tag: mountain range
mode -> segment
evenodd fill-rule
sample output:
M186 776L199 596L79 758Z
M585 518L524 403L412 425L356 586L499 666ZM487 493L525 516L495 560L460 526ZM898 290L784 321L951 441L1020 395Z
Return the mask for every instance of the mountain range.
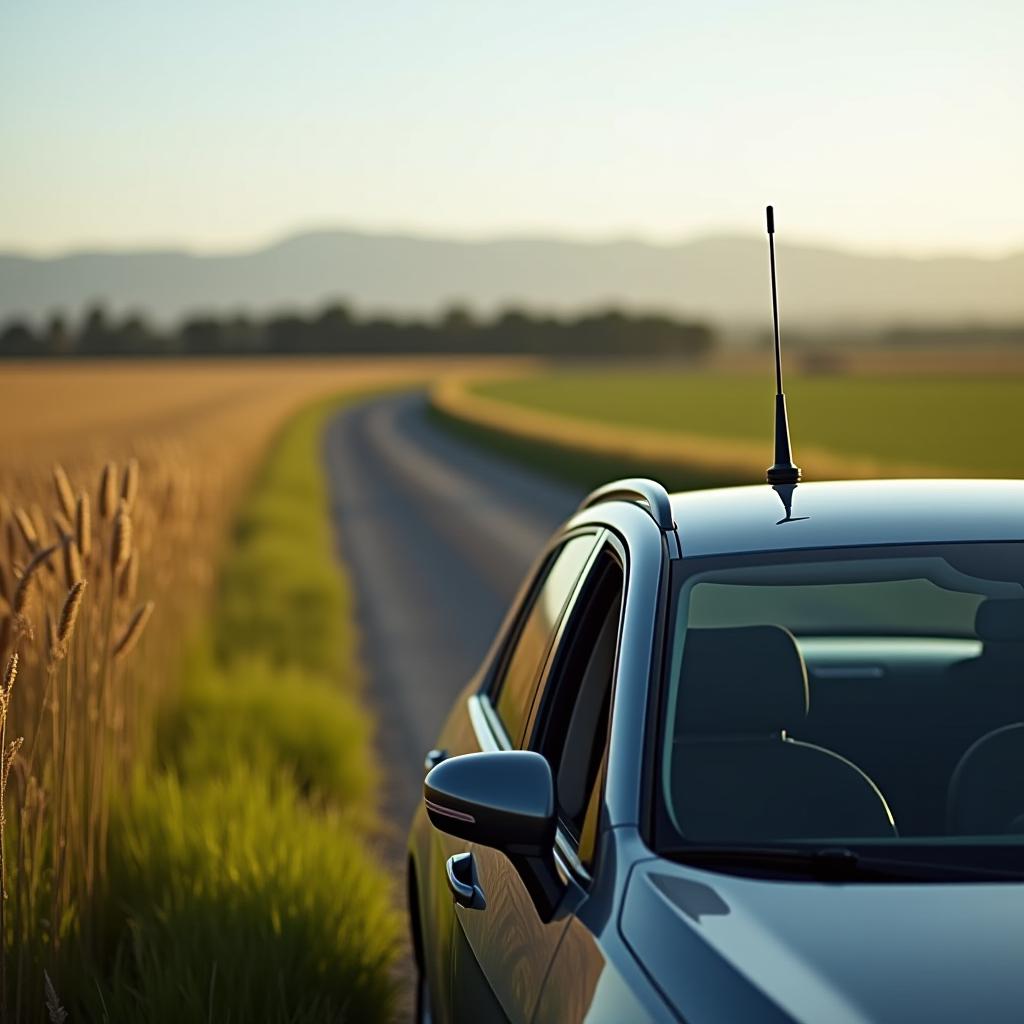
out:
M635 241L580 242L541 237L474 241L332 230L298 234L260 249L226 254L201 254L184 251L83 251L45 258L0 252L0 321L20 317L39 320L57 309L74 318L87 306L100 301L112 312L137 311L163 324L196 313L263 313L282 310L312 310L328 302L343 301L364 313L429 314L456 303L485 314L512 305L559 314L607 306L674 313L737 326L765 322L769 299L767 245L760 239L716 235L670 245ZM927 258L875 255L778 242L780 312L786 322L807 325L840 323L868 327L898 323L1004 323L1024 320L1024 250L999 258L959 256Z

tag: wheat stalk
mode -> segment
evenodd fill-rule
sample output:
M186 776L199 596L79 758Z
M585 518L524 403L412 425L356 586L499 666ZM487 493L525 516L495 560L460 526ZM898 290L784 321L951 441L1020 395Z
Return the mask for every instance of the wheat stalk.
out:
M14 512L14 520L25 544L30 552L33 553L38 549L39 541L37 533L31 517L23 508L19 507Z
M76 540L69 536L65 539L63 547L65 583L69 589L76 583L84 578L82 560Z
M0 682L0 712L5 718L14 684L17 677L19 662L19 654L15 651L9 658Z
M59 535L59 539L63 539L73 534L74 529L72 525L72 521L74 516L74 505L72 505L72 518L68 518L63 512L57 512L53 514L52 519L54 525Z
M148 601L138 607L124 632L113 648L113 654L116 659L126 656L134 647L138 641L154 609L154 601Z
M58 545L54 544L37 552L23 571L16 587L12 604L12 609L16 615L23 615L30 595L30 587L33 580L38 571L50 558L56 552Z
M101 472L98 494L99 513L102 520L107 521L114 515L116 504L116 465L112 462L107 462Z
M116 575L126 563L131 554L132 544L132 522L126 504L122 501L116 517L114 523L110 555L110 564L112 572Z
M8 518L5 523L5 537L7 549L7 559L12 565L17 557L18 550L17 533L17 529L13 518Z
M49 608L46 608L45 617L47 644L47 651L51 663L61 659L57 637L57 625Z
M8 895L6 887L5 834L6 818L6 789L10 768L23 741L23 736L8 745L6 740L8 716L12 694L18 671L19 657L16 651L8 660L0 685L0 755L2 759L0 766L0 1014L6 1016L7 999L6 982L7 938L6 906Z
M129 512L133 509L138 492L139 474L139 468L138 461L133 458L126 463L122 478L120 496L122 501Z
M76 543L82 559L88 561L91 555L92 547L92 535L89 493L81 492L76 503L75 524Z
M54 465L52 473L57 497L62 513L67 520L71 520L75 513L75 503L74 494L68 477L63 467L59 463Z
M121 571L118 581L118 598L128 603L134 600L137 588L138 578L138 558L136 552L133 548L126 563Z
M58 649L62 651L61 658L66 652L68 643L72 634L83 598L86 585L86 581L80 579L71 586L63 604L56 632L56 638Z

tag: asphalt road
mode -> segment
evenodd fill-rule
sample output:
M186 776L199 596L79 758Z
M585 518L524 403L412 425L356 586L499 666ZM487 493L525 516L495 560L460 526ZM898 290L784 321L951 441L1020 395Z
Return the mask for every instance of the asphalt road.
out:
M478 667L518 586L550 534L576 507L581 495L449 435L429 420L423 394L378 397L347 408L329 424L324 441L333 515L342 556L354 587L368 699L377 716L379 757L387 775L383 809L399 834L403 834L422 792L423 755L433 744L453 699Z

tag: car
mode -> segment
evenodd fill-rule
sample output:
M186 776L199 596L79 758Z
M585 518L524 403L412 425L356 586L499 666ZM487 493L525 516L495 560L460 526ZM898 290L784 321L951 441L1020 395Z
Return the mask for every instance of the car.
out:
M624 480L595 491L550 541L517 597L479 671L457 699L425 766L424 799L411 827L408 848L408 897L422 1022L594 1022L908 1022L1019 1021L1024 1009L1024 482L970 480L856 481L746 486L669 494L653 480Z

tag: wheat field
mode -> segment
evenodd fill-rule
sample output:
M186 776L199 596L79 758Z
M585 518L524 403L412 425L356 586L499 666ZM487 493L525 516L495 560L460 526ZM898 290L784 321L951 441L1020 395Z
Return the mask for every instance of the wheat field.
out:
M426 361L240 360L11 365L4 370L4 447L0 462L0 673L0 877L7 897L0 902L0 1003L10 1020L62 1020L64 992L80 990L109 938L104 915L112 897L107 874L112 815L153 753L156 710L179 682L186 645L209 613L219 558L239 498L272 436L295 411L326 396L375 391L432 379L447 369L468 371L468 365Z

